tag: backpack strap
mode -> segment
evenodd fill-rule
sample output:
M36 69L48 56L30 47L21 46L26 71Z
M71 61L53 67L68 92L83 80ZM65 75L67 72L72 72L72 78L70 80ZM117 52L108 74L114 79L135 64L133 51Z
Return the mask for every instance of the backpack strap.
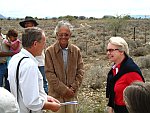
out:
M23 57L23 59L22 57L18 63L16 73L16 79L17 91L17 102L18 100L19 88L19 68L21 61L25 58L30 58L28 57ZM30 109L30 113L32 112Z
M30 58L28 57L23 57L23 59L22 57L18 63L16 73L16 79L17 91L17 101L18 99L19 87L19 76L18 78L19 74L19 68L21 61L25 58Z

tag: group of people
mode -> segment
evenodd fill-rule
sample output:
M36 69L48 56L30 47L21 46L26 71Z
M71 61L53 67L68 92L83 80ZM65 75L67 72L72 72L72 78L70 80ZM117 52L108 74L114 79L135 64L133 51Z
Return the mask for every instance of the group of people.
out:
M27 16L24 21L19 23L24 29L21 40L22 48L18 54L12 52L13 57L10 60L8 66L8 79L10 86L10 91L14 96L19 106L19 111L15 113L43 113L43 110L50 110L54 112L61 113L77 113L76 105L68 105L66 106L62 103L70 101L77 101L77 94L78 90L81 85L83 79L84 71L83 65L83 61L80 50L78 47L68 42L72 33L73 28L71 24L67 21L60 21L56 27L55 32L56 37L56 41L57 42L45 49L46 37L44 32L41 28L37 27L38 24L33 17ZM3 53L3 49L0 52ZM42 69L40 68L42 65ZM5 43L6 44L9 42Z
M56 42L45 49L46 37L44 32L41 28L37 27L38 24L34 18L27 16L24 21L22 21L19 23L24 29L21 40L17 39L18 34L15 30L11 30L5 35L8 37L6 41L3 35L0 36L0 82L1 88L3 85L3 78L6 78L5 82L8 86L8 90L10 84L10 91L14 96L13 100L16 107L12 113L43 113L43 110L51 110L52 112L63 113L77 113L76 105L65 105L61 103L72 101L77 101L77 94L82 82L84 74L84 66L82 56L79 48L75 45L70 43L69 40L71 38L73 27L68 21L59 21L56 27L54 32L56 37ZM107 55L109 60L114 63L112 67L108 73L107 79L106 92L106 98L108 98L108 107L109 105L108 113L149 113L150 89L150 84L145 82L140 69L137 65L129 55L129 50L127 42L123 38L119 37L112 37L108 40L107 51ZM7 56L13 56L9 61L9 65L7 62ZM5 50L4 45L9 47L9 49ZM20 44L23 45L20 51ZM139 107L143 105L143 108ZM0 110L5 110L0 108Z

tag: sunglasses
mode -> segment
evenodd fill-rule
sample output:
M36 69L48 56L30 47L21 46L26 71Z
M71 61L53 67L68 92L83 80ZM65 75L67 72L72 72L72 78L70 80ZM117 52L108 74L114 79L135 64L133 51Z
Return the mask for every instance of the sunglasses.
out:
M119 50L120 49L108 49L105 51L110 52L111 52Z
M61 38L64 37L69 37L71 35L67 33L57 33L57 36Z

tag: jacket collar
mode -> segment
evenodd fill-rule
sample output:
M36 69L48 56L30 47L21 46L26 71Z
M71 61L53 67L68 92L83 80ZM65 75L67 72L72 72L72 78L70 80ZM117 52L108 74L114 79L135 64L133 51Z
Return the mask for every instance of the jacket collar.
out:
M57 53L61 50L63 49L61 48L59 43L58 40L55 44L56 53ZM73 49L71 45L73 45L69 43L68 46L68 51L73 52Z

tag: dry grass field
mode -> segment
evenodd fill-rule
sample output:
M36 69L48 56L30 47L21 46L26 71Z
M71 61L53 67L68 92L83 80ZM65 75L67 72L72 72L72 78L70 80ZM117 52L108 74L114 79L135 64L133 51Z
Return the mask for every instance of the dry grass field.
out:
M81 49L83 58L84 59L85 69L85 73L83 83L81 88L80 89L78 98L79 100L78 113L106 113L106 109L107 101L105 97L105 93L106 77L107 73L111 66L111 64L107 59L105 50L106 48L107 41L110 37L115 35L123 37L128 42L130 50L130 54L131 56L139 66L140 67L147 82L149 82L150 80L150 24L149 20L119 20L121 19L115 20L106 20L101 19L97 20L72 20L71 22L74 27L73 35L71 41L71 42L75 44ZM39 24L39 27L45 30L47 38L47 46L51 45L55 40L55 38L53 34L53 32L58 20L38 20ZM21 38L21 33L24 29L19 26L19 20L0 20L0 25L2 28L2 32L5 34L9 29L13 28L19 31L19 38Z

